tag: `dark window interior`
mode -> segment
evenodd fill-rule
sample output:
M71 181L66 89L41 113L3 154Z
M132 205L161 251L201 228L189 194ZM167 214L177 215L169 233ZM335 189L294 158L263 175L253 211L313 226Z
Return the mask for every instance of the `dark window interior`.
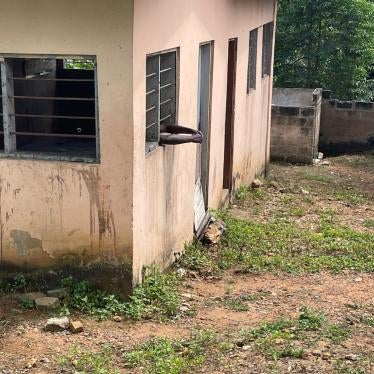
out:
M264 77L270 75L271 73L272 58L273 40L274 24L272 21L271 23L265 24L263 27L263 45L262 68L262 76Z
M257 49L258 33L258 29L255 29L250 32L249 50L248 71L247 89L247 93L249 93L251 89L256 89L256 85L257 65Z
M4 64L12 69L13 87L14 113L10 113L10 118L14 118L15 131L3 136L15 136L16 142L15 149L7 153L31 153L94 159L97 159L96 140L96 116L95 71L83 68L65 68L64 59L44 58L6 58ZM4 139L2 135L0 146L4 145ZM0 127L3 133L3 120Z

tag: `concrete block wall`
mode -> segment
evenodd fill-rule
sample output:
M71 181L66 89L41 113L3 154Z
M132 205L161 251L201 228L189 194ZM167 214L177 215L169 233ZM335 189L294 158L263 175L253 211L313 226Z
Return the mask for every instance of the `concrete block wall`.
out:
M374 102L342 101L331 98L331 91L324 91L323 95L320 138L320 149L327 154L335 154L353 151L363 151L369 149L374 149Z
M320 89L315 90L301 89L275 89L273 97L271 139L271 158L274 160L279 160L296 163L310 164L317 157L320 122L322 93Z

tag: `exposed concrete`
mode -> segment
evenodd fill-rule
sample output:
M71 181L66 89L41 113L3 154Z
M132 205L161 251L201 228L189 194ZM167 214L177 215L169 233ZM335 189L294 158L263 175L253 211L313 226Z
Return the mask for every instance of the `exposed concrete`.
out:
M310 89L286 89L280 88L273 90L272 122L271 135L271 158L275 160L281 160L290 162L311 164L317 156L320 126L322 90L318 89L314 90Z
M374 102L359 102L331 100L331 91L325 91L322 107L320 146L321 150L327 154L334 154L350 152L364 151L370 149L374 149Z

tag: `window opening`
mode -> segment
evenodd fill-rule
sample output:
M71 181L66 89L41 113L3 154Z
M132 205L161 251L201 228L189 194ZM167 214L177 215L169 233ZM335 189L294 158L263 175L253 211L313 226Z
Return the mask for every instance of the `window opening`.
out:
M3 109L1 116L0 133L1 137L0 148L5 154L37 158L39 156L56 156L69 160L98 161L97 131L96 64L94 59L84 59L92 64L93 70L86 65L82 65L79 69L65 69L66 61L84 61L82 60L55 58L12 58L0 59L1 71Z
M274 24L275 23L271 22L269 23L264 25L263 28L263 45L262 68L262 75L263 77L267 76L271 74L272 59L273 41Z
M160 138L160 125L166 125L175 124L177 119L177 51L171 51L147 56L146 63L146 151L150 151L158 145Z
M255 29L250 32L249 45L249 53L248 66L247 89L247 93L249 93L251 89L255 90L256 89L257 77L257 49L258 33L258 29Z

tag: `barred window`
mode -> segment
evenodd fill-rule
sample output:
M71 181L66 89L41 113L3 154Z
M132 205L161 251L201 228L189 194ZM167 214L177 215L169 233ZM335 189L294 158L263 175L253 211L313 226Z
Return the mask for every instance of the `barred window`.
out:
M249 49L248 69L247 88L247 93L249 93L251 89L256 89L257 77L257 51L258 33L258 29L255 29L250 32Z
M96 61L94 57L85 58L86 65L82 65L75 59L71 57L11 57L5 56L0 58L2 90L1 89L2 105L0 128L0 151L6 156L20 158L36 158L59 159L69 161L82 161L93 162L98 161L97 116L96 71ZM66 69L66 61L69 61L70 69ZM76 70L73 64L78 64Z
M160 126L164 124L175 124L177 119L177 50L155 54L147 56L146 63L146 151L149 151L158 146L160 135Z

